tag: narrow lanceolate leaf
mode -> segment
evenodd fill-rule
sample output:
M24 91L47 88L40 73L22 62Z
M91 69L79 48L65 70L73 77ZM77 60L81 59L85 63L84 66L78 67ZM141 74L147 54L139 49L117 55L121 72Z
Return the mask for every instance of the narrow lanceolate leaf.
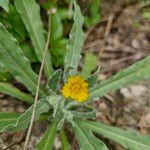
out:
M51 122L51 123L48 127L45 133L44 134L44 135L41 141L37 144L36 149L37 150L52 150L55 138L57 131L57 127L59 120L57 117L56 119Z
M9 125L14 124L17 120L17 119L19 116L19 114L11 113L5 113L1 112L0 115L0 132L6 127Z
M83 21L83 17L81 13L81 11L79 7L76 2L75 0L74 3L74 10L75 8L74 15L74 22L70 35L69 43L67 45L66 50L67 48L65 59L65 68L69 67L67 66L72 66L73 68L74 69L70 71L70 74L74 75L75 74L76 74L80 58L81 58L81 51L83 44L83 33L82 29Z
M51 23L52 21L51 28L51 39L52 41L58 39L62 38L63 32L63 26L60 15L57 11L56 13L51 16L52 17L51 20L52 18Z
M70 145L69 142L67 138L67 136L64 129L62 128L60 132L61 148L61 150L69 150L70 149Z
M49 77L46 87L50 92L52 92L56 93L58 89L59 85L59 81L61 80L62 70L60 69L58 70L57 70Z
M107 148L105 144L101 141L96 138L90 130L85 129L85 128L80 126L79 123L75 123L73 130L77 139L77 140L79 143L80 149L83 150L107 150Z
M9 83L4 82L0 82L0 93L6 94L19 99L30 104L34 103L33 102L33 98L34 99L32 96L21 91Z
M134 83L142 79L150 79L150 56L149 56L144 59L134 64L130 67L121 71L115 75L110 78L103 81L99 83L92 88L91 87L90 94L89 98L92 99L92 98L104 96L106 94L110 91L118 89L124 86L128 85L132 83Z
M21 115L14 124L10 125L3 129L5 131L10 132L12 133L17 131L20 130L27 128L29 123L30 123L31 117L32 115L33 105ZM35 113L35 119L33 120L37 120L41 114L48 112L51 107L45 99L40 99L42 100L39 100L36 106Z
M9 0L0 0L0 7L1 7L7 12L9 12Z
M84 65L82 70L81 75L84 79L86 79L91 75L92 71L94 71L96 69L98 62L98 58L91 53L86 53L85 58Z
M37 84L37 76L32 70L30 66L29 60L25 57L16 39L4 28L2 24L0 24L0 64L3 66L12 73L15 78L22 83L33 93L35 93ZM42 93L42 91L39 92Z
M78 120L77 122L83 127L89 130L91 130L104 136L105 137L110 139L114 141L119 143L125 147L125 148L133 150L149 150L150 148L150 136L148 135L143 135L143 136L135 132L131 132L120 129L119 128L106 125L99 122L85 121Z
M35 0L15 0L15 5L17 10L20 14L23 21L28 31L34 47L36 53L39 60L41 61L43 56L43 54L45 47L46 44L44 35L44 31L42 23L40 16L40 10L39 6L36 2ZM45 72L47 77L49 77L52 71L52 67L50 54L48 53L46 57L45 64Z

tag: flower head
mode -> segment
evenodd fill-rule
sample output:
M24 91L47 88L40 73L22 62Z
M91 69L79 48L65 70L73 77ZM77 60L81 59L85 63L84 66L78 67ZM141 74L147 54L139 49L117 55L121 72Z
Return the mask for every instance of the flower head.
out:
M83 102L83 101L87 100L88 96L88 83L83 79L79 76L71 76L73 77L69 77L67 81L62 88L62 90L61 91L63 96L67 98L70 98L79 102Z

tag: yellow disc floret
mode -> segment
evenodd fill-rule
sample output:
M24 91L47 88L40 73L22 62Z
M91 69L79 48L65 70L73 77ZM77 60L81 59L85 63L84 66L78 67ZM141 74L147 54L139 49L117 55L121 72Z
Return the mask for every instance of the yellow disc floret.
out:
M83 101L87 100L88 96L88 84L84 79L79 76L71 76L73 77L69 77L67 81L62 88L62 90L61 91L63 96L67 98L70 98L79 102L83 102Z

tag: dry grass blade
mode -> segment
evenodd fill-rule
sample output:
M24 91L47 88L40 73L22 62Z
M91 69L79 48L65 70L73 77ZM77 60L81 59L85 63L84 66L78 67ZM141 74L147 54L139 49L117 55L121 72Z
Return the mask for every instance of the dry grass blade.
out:
M110 32L112 25L114 16L115 15L111 14L110 13L108 21L104 35L104 36L101 47L99 51L99 57L101 58L104 48L105 44Z
M35 110L37 102L39 97L39 93L40 83L41 79L44 66L44 64L47 52L48 52L49 43L50 39L51 27L51 14L53 14L53 12L52 10L50 14L49 12L49 22L48 31L47 40L44 53L43 55L43 59L42 60L40 69L38 79L37 87L35 97L33 106L33 110L30 123L27 134L26 139L25 138L24 150L27 150L27 148L29 141L33 125L35 114Z

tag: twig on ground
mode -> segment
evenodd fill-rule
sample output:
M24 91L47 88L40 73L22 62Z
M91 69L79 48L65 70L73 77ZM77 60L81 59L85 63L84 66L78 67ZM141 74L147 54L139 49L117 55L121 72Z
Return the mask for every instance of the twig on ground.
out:
M51 27L51 15L57 11L54 11L54 9L51 9L48 13L49 17L49 21L48 32L46 44L45 49L44 51L42 60L40 69L39 73L37 86L36 91L34 102L33 107L32 114L29 127L27 133L26 140L25 138L24 150L27 150L27 148L29 141L33 125L35 114L36 105L39 97L39 93L40 83L42 75L44 64L47 52L48 52L49 43L50 39Z
M104 48L106 42L110 32L112 25L114 16L115 15L111 14L110 13L108 21L104 35L103 41L102 42L101 47L99 51L99 57L101 58Z
M1 150L8 150L17 145L19 145L23 142L23 138L22 140L11 144Z
M2 150L7 150L11 149L15 146L18 145L22 145L20 144L24 141L25 137L25 133L23 132L16 132L13 136L12 143L11 143L7 146L6 147L1 149ZM15 140L14 141L14 139L15 139Z
M88 50L89 49L100 44L101 40L100 39L96 39L98 40L95 40L89 43L86 43L83 48Z
M86 41L91 33L92 33L95 28L98 28L102 26L106 23L107 23L107 22L106 18L105 20L102 20L99 22L90 27L89 27L84 36L84 43L86 43Z
M110 102L114 103L115 101L113 97L114 96L112 96L109 94L108 94L103 97L106 97Z
M92 31L93 31L97 24L96 24L92 26L87 30L87 31L84 36L84 43L85 43L88 37Z

